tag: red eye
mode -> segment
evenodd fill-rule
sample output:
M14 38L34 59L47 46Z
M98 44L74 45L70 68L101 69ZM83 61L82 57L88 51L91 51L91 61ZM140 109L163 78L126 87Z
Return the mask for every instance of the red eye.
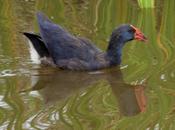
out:
M128 32L130 33L134 33L136 31L133 29L129 29Z

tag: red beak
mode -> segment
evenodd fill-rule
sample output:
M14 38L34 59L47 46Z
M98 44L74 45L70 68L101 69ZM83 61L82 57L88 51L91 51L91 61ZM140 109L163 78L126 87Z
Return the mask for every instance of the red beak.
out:
M130 26L135 30L134 37L136 40L142 41L146 42L147 40L147 39L141 31L137 28L132 25Z

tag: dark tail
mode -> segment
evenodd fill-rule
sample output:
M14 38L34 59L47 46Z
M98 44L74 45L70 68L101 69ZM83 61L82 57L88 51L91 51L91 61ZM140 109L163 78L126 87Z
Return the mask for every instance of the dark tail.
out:
M42 38L38 35L31 33L23 32L23 33L32 43L35 49L36 50L40 57L45 57L43 56L48 57L50 56L49 52L47 48L42 40Z

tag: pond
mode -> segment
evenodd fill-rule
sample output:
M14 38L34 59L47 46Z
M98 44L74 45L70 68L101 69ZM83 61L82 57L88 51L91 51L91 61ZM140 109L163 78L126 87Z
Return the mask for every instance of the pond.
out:
M0 2L0 130L47 130L107 130L174 130L175 128L175 41L175 19L174 15L175 5L175 1L170 0L156 1L155 8L140 9L136 0L45 0L41 1L33 0L5 0ZM35 14L39 10L43 11L48 17L68 30L75 35L86 37L92 40L95 45L104 51L108 44L109 37L113 29L123 23L130 23L140 28L149 39L147 44L140 42L133 41L127 44L123 49L122 62L121 66L108 69L91 72L79 72L59 70L51 67L44 67L40 65L36 55L34 55L28 40L20 33L25 31L38 32L38 27Z

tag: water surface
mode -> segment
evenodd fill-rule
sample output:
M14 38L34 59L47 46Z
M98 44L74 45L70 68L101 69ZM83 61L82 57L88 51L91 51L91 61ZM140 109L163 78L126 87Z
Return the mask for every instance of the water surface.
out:
M135 0L46 0L42 1L28 0L1 0L0 3L0 95L0 130L18 130L22 129L27 130L49 129L56 130L67 130L71 129L78 130L154 130L175 130L175 58L175 35L175 19L174 14L175 6L175 2L171 0L161 1L156 1L154 9L140 9ZM86 37L92 40L94 44L103 50L107 47L107 43L112 30L117 26L123 23L130 23L140 28L150 40L146 45L140 42L133 41L127 44L123 51L122 66L94 72L81 72L61 71L57 69L49 67L43 67L39 65L35 55L30 55L30 46L28 40L19 32L26 31L38 31L35 14L39 9L48 15L50 19L67 29L75 35Z

